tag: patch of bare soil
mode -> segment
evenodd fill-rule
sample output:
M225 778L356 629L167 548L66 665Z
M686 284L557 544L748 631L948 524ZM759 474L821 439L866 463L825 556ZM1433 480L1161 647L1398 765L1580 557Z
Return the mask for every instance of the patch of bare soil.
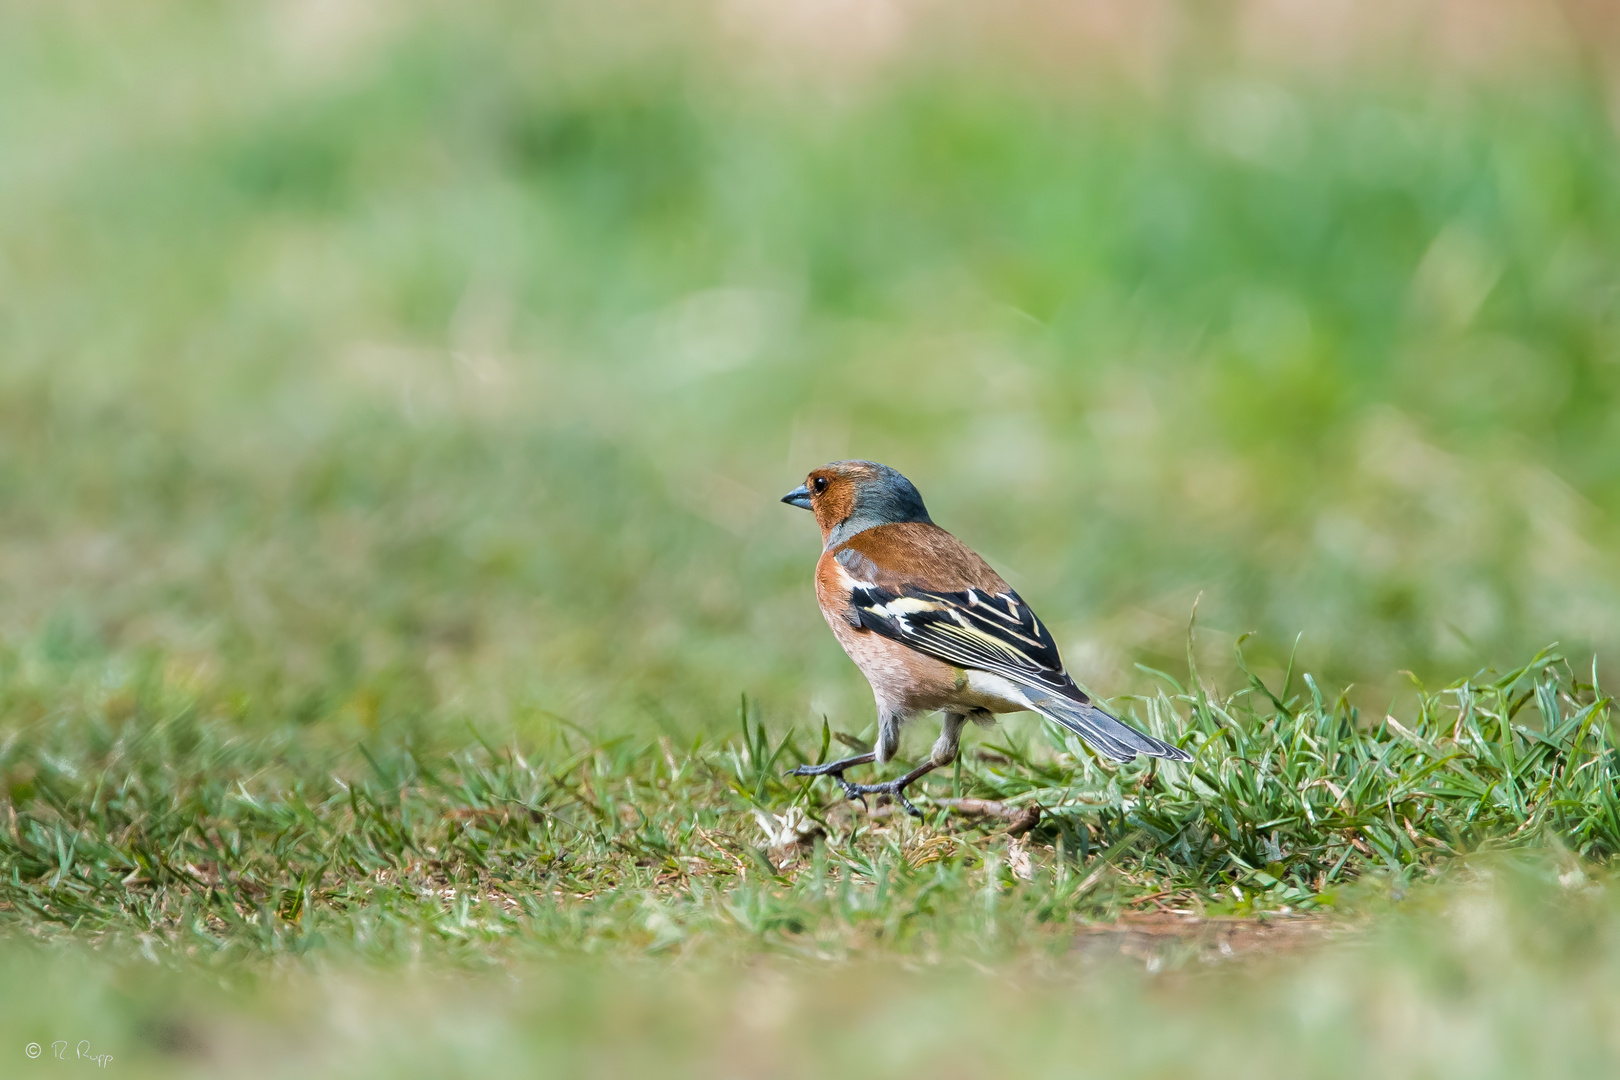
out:
M1075 948L1085 958L1129 957L1144 961L1152 971L1169 961L1201 960L1211 962L1237 958L1281 955L1312 947L1349 932L1345 923L1322 916L1297 914L1244 917L1205 917L1164 911L1122 914L1113 922L1078 926Z

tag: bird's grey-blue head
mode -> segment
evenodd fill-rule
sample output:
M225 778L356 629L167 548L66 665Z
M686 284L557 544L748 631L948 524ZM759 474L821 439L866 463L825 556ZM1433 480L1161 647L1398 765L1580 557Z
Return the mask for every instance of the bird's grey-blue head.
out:
M903 522L931 522L920 493L906 477L889 466L867 460L846 460L832 462L810 472L803 484L783 497L782 501L812 511L823 533L825 546L831 547L866 529L879 525Z

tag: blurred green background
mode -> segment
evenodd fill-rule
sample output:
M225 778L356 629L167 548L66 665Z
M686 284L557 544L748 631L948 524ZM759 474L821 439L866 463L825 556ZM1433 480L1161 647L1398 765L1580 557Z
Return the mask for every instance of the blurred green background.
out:
M449 716L500 724L539 709L592 725L705 727L748 691L778 720L866 723L870 694L820 623L808 582L818 543L810 520L775 501L811 467L843 455L885 460L917 481L937 519L983 552L1043 612L1080 677L1106 694L1142 688L1135 661L1177 670L1195 596L1212 659L1248 630L1256 663L1282 667L1299 634L1302 662L1386 708L1400 668L1443 682L1557 639L1573 657L1616 654L1620 484L1620 157L1603 12L1511 3L1395 10L1274 5L1025 5L1001 14L897 3L288 3L6 4L0 29L0 641L21 668L153 655L237 711L405 729Z
M1483 867L1383 918L1376 932L1353 930L1303 951L1232 961L1149 948L1115 960L1062 954L1008 966L952 957L904 966L863 957L838 966L762 958L730 965L512 959L485 976L409 964L380 975L344 963L291 965L252 978L215 970L185 980L137 958L116 963L88 951L0 951L0 1058L9 1077L58 1077L91 1069L76 1053L113 1055L105 1074L138 1077L482 1077L510 1073L615 1078L631 1075L708 1078L924 1075L955 1080L1007 1071L1030 1077L1225 1077L1586 1078L1613 1074L1617 999L1616 896L1612 881L1559 886L1552 866Z

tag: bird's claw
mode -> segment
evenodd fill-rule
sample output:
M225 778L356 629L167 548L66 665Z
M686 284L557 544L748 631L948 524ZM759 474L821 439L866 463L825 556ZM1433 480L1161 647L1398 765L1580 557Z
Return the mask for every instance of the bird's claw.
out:
M858 802L869 812L871 808L866 798L867 794L881 794L890 796L896 800L910 816L921 819L925 815L904 795L905 787L933 766L927 765L901 778L877 784L857 785L845 779L844 770L854 765L869 763L873 755L865 754L856 758L813 765L805 764L788 771L786 775L806 777L830 776L838 783L849 800Z
M806 764L797 767L789 771L786 775L811 777L830 776L841 786L847 798L853 801L858 801L869 810L869 806L857 786L844 778L842 770L832 771L823 766L810 765Z
M851 798L859 797L865 807L864 794L886 794L896 799L910 816L920 819L925 816L904 794L904 788L894 781L868 785L845 785L852 793Z

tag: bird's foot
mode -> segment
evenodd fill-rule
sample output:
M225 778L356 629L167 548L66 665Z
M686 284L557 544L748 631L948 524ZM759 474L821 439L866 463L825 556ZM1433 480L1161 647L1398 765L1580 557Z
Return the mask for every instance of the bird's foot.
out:
M910 816L921 819L924 815L904 794L907 778L875 784L857 785L846 784L846 788L852 792L851 797L860 799L865 806L864 796L868 794L886 794L896 799Z
M870 752L852 758L819 765L802 765L790 771L789 775L812 776L830 775L836 779L849 799L860 802L866 809L871 810L865 796L869 794L886 794L896 799L910 816L922 818L923 814L903 795L907 786L936 767L930 760L903 776L894 780L878 784L856 785L844 779L843 771L853 765L871 763L876 755Z
M811 777L825 775L832 775L840 778L845 768L849 767L848 763L840 761L819 765L801 765L789 771L786 775Z
M905 797L904 791L909 785L937 767L930 759L898 779L878 784L862 785L854 785L855 791L860 794L887 794L896 799L910 816L920 819L925 815Z
M791 776L812 776L831 775L842 788L847 798L853 801L858 801L865 807L870 809L858 786L844 778L841 770L832 770L808 766L801 766L787 773Z
M867 753L855 757L818 765L801 765L790 771L787 775L808 777L831 776L838 782L847 797L852 801L859 801L865 807L869 807L858 786L846 780L843 775L846 769L855 765L870 763L875 755Z

